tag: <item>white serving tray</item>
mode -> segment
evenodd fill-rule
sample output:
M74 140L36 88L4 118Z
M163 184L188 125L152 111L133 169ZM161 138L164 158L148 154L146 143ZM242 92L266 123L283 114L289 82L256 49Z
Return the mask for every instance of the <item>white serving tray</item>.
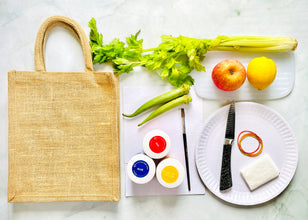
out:
M213 100L269 100L278 99L287 96L293 89L295 78L295 66L294 55L292 52L270 53L251 53L243 52L213 51L209 51L202 63L206 67L206 72L194 72L193 76L195 79L195 88L198 95L203 98ZM277 66L277 74L273 83L267 88L263 90L258 90L249 84L248 80L246 79L245 83L237 90L230 92L223 91L217 88L214 84L211 77L213 68L220 62L230 58L239 60L247 69L248 64L253 57L258 57L261 56L265 56L274 60Z

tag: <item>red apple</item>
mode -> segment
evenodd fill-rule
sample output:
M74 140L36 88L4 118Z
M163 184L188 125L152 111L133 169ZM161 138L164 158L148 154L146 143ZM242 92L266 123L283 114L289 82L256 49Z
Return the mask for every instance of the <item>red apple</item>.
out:
M242 86L242 85L245 81L246 77L246 70L242 63L237 60L233 59L227 59L223 61L222 61L215 66L212 72L212 79L217 88L218 88L225 91L233 91L237 89Z

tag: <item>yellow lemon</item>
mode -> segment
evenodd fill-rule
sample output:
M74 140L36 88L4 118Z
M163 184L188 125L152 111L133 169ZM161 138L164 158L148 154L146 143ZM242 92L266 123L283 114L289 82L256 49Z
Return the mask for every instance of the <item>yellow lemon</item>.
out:
M247 69L247 78L250 84L254 87L260 90L262 90L266 88L270 85L271 85L274 80L276 76L277 68L275 62L271 59L268 58L264 56L260 57L257 57L252 59L249 63Z

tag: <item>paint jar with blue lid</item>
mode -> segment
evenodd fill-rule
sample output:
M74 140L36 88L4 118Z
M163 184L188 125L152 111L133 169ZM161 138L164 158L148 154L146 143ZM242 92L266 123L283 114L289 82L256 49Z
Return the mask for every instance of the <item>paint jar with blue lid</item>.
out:
M156 171L156 176L159 183L163 186L167 188L174 188L179 186L183 182L185 175L185 171L183 166L177 159L169 157L161 161L158 165Z
M143 154L137 154L131 158L127 165L127 174L130 179L134 182L138 184L143 184L147 183L152 180L155 174L156 170L155 164L153 160L149 157Z

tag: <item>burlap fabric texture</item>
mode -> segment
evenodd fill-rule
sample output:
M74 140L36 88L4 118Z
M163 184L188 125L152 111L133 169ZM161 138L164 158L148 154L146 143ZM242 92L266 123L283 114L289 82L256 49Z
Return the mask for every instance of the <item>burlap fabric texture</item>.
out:
M80 25L70 18L62 16L54 16L45 20L38 31L35 46L35 71L17 71L13 70L8 73L8 114L9 132L8 143L9 161L8 202L41 202L64 201L116 201L120 200L119 139L119 83L118 76L112 72L94 72L91 54L91 49L86 36ZM47 72L45 68L44 55L44 46L50 31L57 26L62 26L72 31L76 36L82 47L85 64L85 72Z

